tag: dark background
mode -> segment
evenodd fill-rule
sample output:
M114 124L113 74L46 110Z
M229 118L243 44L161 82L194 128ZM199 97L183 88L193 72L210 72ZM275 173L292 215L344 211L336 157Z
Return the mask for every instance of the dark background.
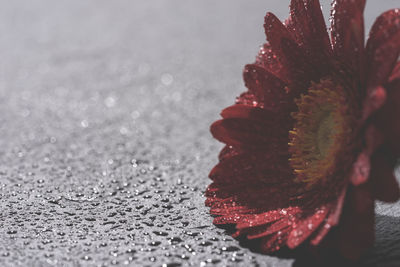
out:
M207 176L222 145L210 137L209 126L218 116L220 110L233 102L236 95L244 90L241 74L243 66L254 61L259 47L264 41L263 20L266 11L271 11L284 20L288 13L288 1L277 0L239 1L226 0L78 1L1 1L0 18L0 266L107 266L120 265L145 266L228 265L291 266L294 260L257 254L243 247L223 230L213 226L202 194L209 183ZM377 240L375 248L360 261L362 266L400 266L400 204L387 205L377 203ZM367 30L380 12L398 6L398 0L369 0L366 12ZM322 1L325 14L329 14L329 2Z

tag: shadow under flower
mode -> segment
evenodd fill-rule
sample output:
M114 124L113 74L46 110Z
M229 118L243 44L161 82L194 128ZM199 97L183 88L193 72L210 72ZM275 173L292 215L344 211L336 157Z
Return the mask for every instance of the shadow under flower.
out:
M395 217L383 215L376 215L376 239L375 246L366 253L362 258L357 261L349 261L340 256L337 252L324 250L323 253L310 250L308 246L303 245L294 250L284 248L270 256L273 256L284 259L294 259L292 267L303 267L324 266L328 267L332 266L351 267L395 267L400 266L400 217ZM258 240L249 240L243 236L238 239L240 246L247 248L254 253L261 254L263 253L259 250L260 244ZM225 230L227 234L232 234L235 230L234 226L219 227Z

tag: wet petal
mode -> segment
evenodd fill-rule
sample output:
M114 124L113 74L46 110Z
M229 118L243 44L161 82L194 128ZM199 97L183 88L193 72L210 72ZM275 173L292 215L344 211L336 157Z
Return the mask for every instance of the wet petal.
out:
M328 209L325 207L321 207L316 210L312 215L300 221L297 225L291 232L288 238L287 244L289 248L294 248L298 246L312 234L319 226L324 220L326 217L328 213Z
M239 154L242 151L239 148L227 145L221 150L219 155L218 158L221 162L222 161L231 157Z
M287 218L296 216L299 213L301 213L301 209L297 207L289 207L287 208L279 209L266 212L254 215L241 223L237 225L237 229L244 229L263 225L271 223L281 219L284 217L288 217Z
M290 27L300 45L307 51L309 59L316 65L318 65L321 76L328 73L330 68L328 63L331 52L331 46L320 4L318 0L292 0L290 5L291 9L291 18Z
M268 253L273 252L278 250L283 246L286 241L291 229L290 228L286 228L273 235L265 237L261 239L261 250Z
M328 233L331 228L331 227L336 226L339 222L340 216L342 212L344 202L347 190L347 188L344 188L338 198L336 202L333 203L330 209L329 215L328 215L326 220L322 225L321 229L315 234L310 242L314 245L318 245L322 240Z
M284 58L282 49L281 48L281 42L283 38L293 40L293 36L291 34L285 26L275 15L271 13L267 13L265 17L265 22L264 27L267 38L268 41L273 51L278 57L283 59Z
M269 72L275 75L280 79L286 83L287 83L287 76L286 69L283 67L282 62L282 57L278 56L273 50L270 44L266 42L260 49L256 59L256 64L262 67L268 71Z
M362 184L366 182L369 176L370 168L370 160L369 155L365 152L361 152L356 161L353 165L353 168L350 180L353 184L354 185L358 185Z
M360 75L361 80L363 77L363 68L365 64L364 51L364 24L363 13L366 0L355 0L351 1L345 0L335 0L333 3L331 32L334 51L335 55L353 72Z
M364 121L368 119L372 113L379 109L385 102L387 97L386 89L380 86L376 86L378 87L371 87L367 90L367 94L366 96L363 104L362 119Z
M281 114L273 112L272 112L268 110L257 107L240 104L239 104L228 107L223 110L222 109L221 116L225 119L229 119L236 118L247 119L261 122L266 121L268 121L272 119L274 120Z
M270 110L277 111L281 111L285 110L290 109L292 101L291 102L287 90L285 90L287 84L285 83L274 75L262 67L255 64L246 65L243 73L245 85L255 96L258 106L263 107Z
M277 184L287 182L292 178L292 172L288 164L288 154L280 151L272 152L273 151L262 152L242 153L219 162L212 170L208 176L215 182L227 184L233 183L237 184L244 183L250 184L251 183L264 183Z
M392 82L397 79L400 79L400 63L399 60L396 64L395 68L394 68L392 73L389 79L389 82Z
M400 156L400 144L399 140L400 132L400 79L397 79L392 82L386 86L387 95L387 99L383 107L379 110L373 115L372 120L377 129L382 132L385 138L386 142L389 146L396 156Z
M370 37L367 43L367 65L369 66L368 73L368 87L372 87L383 84L387 81L395 66L400 52L400 9L393 9L384 13L379 17L378 17L373 26L370 33Z
M260 122L237 118L233 118L231 119L225 119L214 122L211 127L211 132L216 139L228 145L241 146L248 146L256 150L276 147L281 147L285 142L287 143L288 134L287 129L276 127L273 121L269 121L268 123L260 124Z
M299 45L292 40L283 38L281 44L282 50L285 56L285 65L288 70L288 74L290 82L290 92L294 98L298 97L308 89L312 81L319 82L322 77L309 61L305 52Z
M259 231L251 231L251 232L247 234L248 239L254 239L263 237L269 235L274 234L286 228L290 227L290 225L287 219L282 219L280 220L275 222L267 226L265 226L260 229L257 230Z

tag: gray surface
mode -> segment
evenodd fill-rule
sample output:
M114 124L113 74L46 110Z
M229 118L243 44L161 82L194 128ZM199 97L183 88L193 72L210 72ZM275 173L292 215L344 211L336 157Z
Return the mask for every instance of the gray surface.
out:
M294 260L290 258L284 259L254 253L241 246L221 229L215 227L204 203L203 191L209 182L207 175L216 160L221 145L211 138L208 129L222 108L232 103L236 95L244 90L241 74L244 64L251 63L264 39L262 26L264 13L269 9L284 19L288 11L286 1L277 0L241 1L186 1L182 0L134 1L2 1L0 11L0 203L1 207L0 230L0 266L105 266L109 265L160 266L199 265L291 266ZM400 205L377 205L377 246L362 261L363 266L397 266L400 262ZM397 0L370 2L367 11L367 26L380 11L395 6Z

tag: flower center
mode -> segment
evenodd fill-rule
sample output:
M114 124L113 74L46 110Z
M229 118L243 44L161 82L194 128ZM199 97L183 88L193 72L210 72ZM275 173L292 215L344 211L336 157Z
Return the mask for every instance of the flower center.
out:
M328 113L322 118L317 131L317 142L318 148L320 155L326 155L329 149L333 143L333 137L334 137L332 133L335 132L336 128L334 115L331 111L331 113Z
M317 84L312 84L306 95L301 95L296 101L298 111L291 114L295 121L294 128L289 133L289 151L291 154L290 163L296 175L296 180L305 182L311 185L324 180L334 175L337 157L346 145L348 137L351 133L350 117L345 93L342 87L334 84L331 80L327 79Z

